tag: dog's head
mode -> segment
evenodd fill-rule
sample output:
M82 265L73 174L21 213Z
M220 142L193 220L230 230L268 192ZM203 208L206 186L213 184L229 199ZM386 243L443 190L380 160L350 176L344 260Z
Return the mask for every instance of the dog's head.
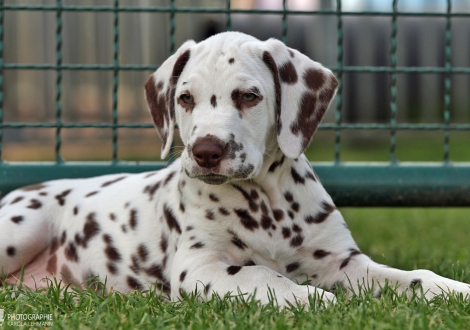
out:
M226 32L214 36L197 44L193 41L187 41L149 78L145 86L146 96L154 123L163 142L162 159L168 154L172 142L175 122L177 122L185 148L181 156L183 168L189 176L198 178L209 184L220 184L233 179L249 179L259 175L266 154L275 153L279 147L288 158L297 158L306 149L336 91L337 81L332 72L299 52L287 47L280 41L273 39L263 42L242 33Z

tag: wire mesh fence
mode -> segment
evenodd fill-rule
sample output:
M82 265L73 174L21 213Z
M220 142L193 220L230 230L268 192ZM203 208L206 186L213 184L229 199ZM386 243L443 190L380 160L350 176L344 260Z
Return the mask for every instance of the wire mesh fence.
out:
M159 63L127 64L120 61L123 50L122 35L127 27L123 22L123 15L157 15L167 25L164 31L154 31L158 34L167 34L165 48L168 56L173 53L178 45L177 34L181 20L177 18L186 15L215 15L223 21L223 30L233 30L236 18L241 15L255 19L265 16L276 17L283 43L290 44L292 23L298 16L308 20L324 17L335 20L334 36L327 39L329 44L334 44L336 57L327 66L335 72L340 84L333 107L334 118L319 126L319 130L332 132L334 136L333 158L331 162L313 164L322 181L338 205L380 206L419 206L470 205L470 164L465 162L458 163L452 162L450 145L452 132L460 132L468 142L466 150L470 156L470 122L456 122L452 120L453 92L453 78L458 75L470 76L470 65L458 66L453 65L453 21L470 19L470 10L454 11L452 0L443 0L443 10L433 11L400 11L398 0L391 0L388 10L349 11L343 9L342 1L318 1L319 7L313 10L289 10L289 0L279 1L279 9L236 9L231 0L190 2L182 5L176 0L157 2L134 3L123 0L110 0L98 5L71 4L65 0L47 1L41 5L10 3L0 0L0 160L0 187L2 194L23 185L45 180L66 177L83 177L108 173L141 171L165 167L165 162L141 163L121 161L119 143L120 132L124 130L146 130L154 128L149 122L123 120L119 108L122 72L140 72L148 74L158 68ZM17 61L6 61L4 53L5 38L8 33L4 20L10 15L23 12L46 13L54 15L54 63L21 63ZM34 71L45 71L54 73L54 121L39 121L5 120L4 94L10 83L5 78L8 72L18 72L23 70ZM111 15L110 24L112 31L112 63L104 64L95 63L79 64L64 63L64 25L70 13L81 13L85 15L104 13ZM90 122L64 120L64 93L73 91L64 90L64 76L69 72L84 72L105 72L111 75L111 88L107 97L111 96L110 120ZM404 18L437 18L444 21L443 63L438 66L414 66L400 65L397 56L400 47L398 34L400 26L397 21ZM398 97L398 76L407 74L438 75L443 76L441 118L435 122L404 122L397 117L406 109L400 109ZM386 65L348 65L345 56L345 20L352 17L361 18L367 17L385 19L388 25L388 51ZM359 120L345 121L345 74L387 74L388 114L385 120L368 122ZM3 155L3 131L23 129L54 129L54 162L44 163L10 163ZM64 130L110 130L110 162L97 163L83 162L79 164L67 161L62 155ZM388 133L388 163L344 163L342 149L345 131L379 131ZM400 163L396 153L398 132L417 132L442 131L441 159L440 163ZM470 113L470 109L464 104L464 112Z

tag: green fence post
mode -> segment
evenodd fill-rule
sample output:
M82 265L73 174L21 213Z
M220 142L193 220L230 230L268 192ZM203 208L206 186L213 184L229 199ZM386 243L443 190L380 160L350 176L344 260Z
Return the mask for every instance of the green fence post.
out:
M114 7L115 8L114 15L114 26L113 24L114 38L113 45L114 53L113 62L114 66L113 75L112 106L113 127L112 130L112 159L113 163L118 163L118 130L117 126L118 122L118 98L119 76L119 0L114 0Z
M451 0L447 0L447 7L446 26L445 37L446 41L445 46L445 68L446 70L445 77L444 106L444 123L446 127L444 131L444 151L443 160L445 164L449 164L449 148L450 132L448 128L450 123L451 92L452 87L450 70L452 66L451 63L452 54L451 43L452 34L451 31L451 20L452 4Z
M3 125L3 113L4 107L3 109L4 99L4 11L3 7L4 3L4 0L0 0L0 6L2 7L0 11L0 125ZM3 127L0 127L0 165L3 161Z
M341 161L341 127L340 127L342 120L342 106L343 74L343 36L342 13L342 4L341 0L337 0L336 3L337 31L337 56L336 63L337 65L336 74L338 81L338 88L336 97L335 126L335 139L334 162L337 166Z
M396 86L397 80L397 75L396 71L397 63L396 53L397 47L397 8L398 0L393 0L393 12L391 24L390 53L390 60L392 72L391 73L391 77L390 90L391 94L390 111L390 161L392 165L397 163L395 152L396 148L396 125L397 111L396 98L397 90Z
M63 163L64 161L60 153L61 146L62 142L61 138L62 120L61 122L62 108L61 100L62 86L61 87L62 79L62 71L61 67L62 63L62 0L57 0L56 3L57 7L56 12L56 140L55 155L57 163Z

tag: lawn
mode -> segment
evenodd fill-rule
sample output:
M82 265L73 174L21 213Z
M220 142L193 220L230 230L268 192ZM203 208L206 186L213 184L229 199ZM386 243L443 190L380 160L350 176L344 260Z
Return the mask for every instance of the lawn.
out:
M366 291L361 295L348 298L338 293L338 304L325 308L296 308L280 311L273 306L261 306L248 298L236 299L215 298L207 302L200 302L194 297L189 297L184 301L167 303L151 291L143 295L138 292L126 295L115 292L105 295L91 291L63 293L56 285L52 285L42 293L8 288L0 289L0 309L4 309L5 314L52 314L52 329L218 329L223 328L246 329L461 329L470 329L470 303L458 297L444 298L438 297L429 302L419 298L409 300L396 294L392 287L379 300ZM470 283L470 208L367 208L342 208L342 212L361 250L378 262L404 269L426 268L444 276ZM398 137L397 156L402 161L441 161L443 152L441 135L430 138L423 136L412 139L408 136ZM342 143L342 159L346 161L385 161L389 160L387 139L370 139L366 138L346 139L347 143ZM309 159L316 161L331 161L333 157L333 135L328 131L315 140L308 153ZM452 161L470 161L468 137L461 136L450 141L450 153ZM14 329L5 322L3 328ZM138 158L141 156L132 154L129 158Z

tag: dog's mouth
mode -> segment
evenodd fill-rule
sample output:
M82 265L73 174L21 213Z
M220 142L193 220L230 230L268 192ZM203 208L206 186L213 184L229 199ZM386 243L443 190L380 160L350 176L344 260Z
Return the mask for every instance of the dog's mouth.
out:
M209 174L205 175L197 176L196 178L208 184L215 185L219 185L225 183L231 179L227 176L215 174Z

